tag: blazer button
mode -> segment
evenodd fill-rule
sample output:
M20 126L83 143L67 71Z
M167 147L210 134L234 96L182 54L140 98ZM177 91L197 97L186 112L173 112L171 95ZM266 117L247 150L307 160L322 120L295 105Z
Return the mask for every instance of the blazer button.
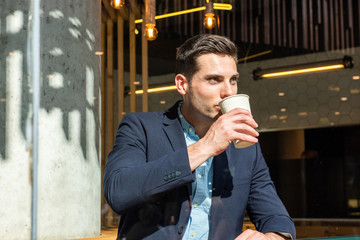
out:
M181 175L181 171L177 171L175 172L176 176L180 176Z
M182 226L178 229L178 233L181 234L183 233L183 227Z

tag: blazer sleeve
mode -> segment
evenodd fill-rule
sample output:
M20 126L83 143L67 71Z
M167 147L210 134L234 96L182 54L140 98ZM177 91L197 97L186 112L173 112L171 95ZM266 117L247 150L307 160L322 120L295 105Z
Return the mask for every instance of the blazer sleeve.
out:
M194 180L189 164L186 144L184 147L174 150L170 147L164 147L163 141L169 142L164 133L155 128L158 124L151 125L152 119L142 119L136 114L126 114L119 127L115 140L113 149L109 154L104 174L104 183L103 188L105 198L114 211L120 214L137 205L145 202L149 200L155 195L185 185ZM149 160L148 152L150 148L158 149L156 156L158 158ZM151 139L150 143L147 139Z
M269 232L290 233L294 239L296 236L295 226L286 209L276 192L275 187L270 177L269 171L260 149L260 145L257 143L256 159L254 163L251 184L250 193L248 201L248 213L251 220L259 231L264 233Z

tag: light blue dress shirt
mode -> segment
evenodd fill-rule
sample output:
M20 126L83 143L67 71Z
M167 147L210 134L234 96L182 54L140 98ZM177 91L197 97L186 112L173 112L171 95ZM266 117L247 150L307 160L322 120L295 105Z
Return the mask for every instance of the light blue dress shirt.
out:
M192 194L193 198L191 212L189 221L186 230L182 239L185 240L208 240L209 231L210 225L210 213L212 190L213 166L212 168L213 157L211 157L195 170L196 181L192 183ZM180 109L181 103L178 108L178 112L185 138L187 146L189 146L197 142L199 138L194 129L185 119L182 114Z

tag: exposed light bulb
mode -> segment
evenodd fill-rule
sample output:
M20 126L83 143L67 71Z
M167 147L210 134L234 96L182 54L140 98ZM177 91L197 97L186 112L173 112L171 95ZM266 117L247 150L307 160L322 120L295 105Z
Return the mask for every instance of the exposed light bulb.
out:
M212 13L209 13L205 14L205 17L203 23L204 27L208 29L213 29L216 25L216 20L214 16L216 16Z
M203 21L203 24L206 29L213 29L217 24L216 18L215 17L213 3L209 1L206 1L206 4L205 17Z
M116 9L118 9L122 8L125 4L125 0L111 0L111 6Z
M156 39L158 35L158 31L155 27L155 24L146 24L146 27L144 31L144 35L147 40L152 41Z

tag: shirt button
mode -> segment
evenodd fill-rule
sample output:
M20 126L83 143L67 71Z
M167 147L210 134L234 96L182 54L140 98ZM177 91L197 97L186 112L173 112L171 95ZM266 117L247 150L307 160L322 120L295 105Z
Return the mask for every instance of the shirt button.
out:
M195 232L192 232L191 235L192 237L195 236Z
M192 205L194 206L195 209L198 205L197 203L196 203Z
M189 128L189 131L192 132L194 130L191 128Z
M200 179L201 178L201 174L198 174L198 178Z

